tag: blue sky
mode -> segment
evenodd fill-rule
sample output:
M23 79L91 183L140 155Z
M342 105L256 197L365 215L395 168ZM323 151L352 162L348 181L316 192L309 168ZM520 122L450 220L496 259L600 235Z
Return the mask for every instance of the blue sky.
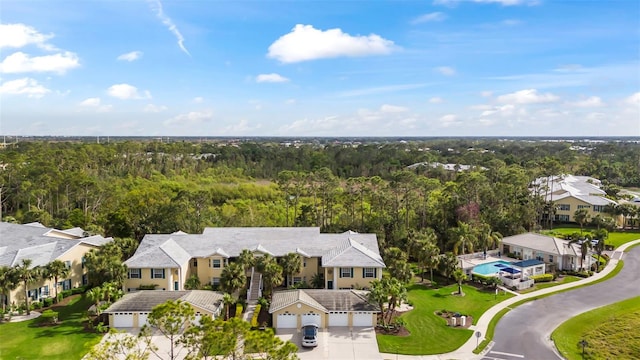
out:
M161 1L157 0L85 1L3 0L0 42L0 134L15 135L290 136L640 136L640 3L634 0L593 1L511 0L359 1Z

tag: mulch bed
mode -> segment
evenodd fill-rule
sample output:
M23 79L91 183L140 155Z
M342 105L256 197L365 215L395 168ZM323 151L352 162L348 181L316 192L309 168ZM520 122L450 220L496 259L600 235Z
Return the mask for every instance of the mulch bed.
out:
M375 327L376 334L391 335L403 337L411 334L407 328L403 326L386 329L380 325ZM391 321L388 323L393 324L396 318L403 314L403 312L394 311L391 317Z

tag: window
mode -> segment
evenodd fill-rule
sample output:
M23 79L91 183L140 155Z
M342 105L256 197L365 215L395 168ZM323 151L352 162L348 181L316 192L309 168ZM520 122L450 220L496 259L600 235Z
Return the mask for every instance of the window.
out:
M140 279L141 277L141 269L132 268L130 269L129 270L129 278L134 279Z
M305 258L303 261L303 267L306 267L307 266L307 262Z
M82 277L82 282L83 286L88 284L88 278L87 274L83 274Z
M81 262L81 268L83 269L85 268L85 264L86 260L85 257L82 257Z
M62 287L62 290L70 290L71 288L71 280L69 279L59 282L58 285L60 287Z
M553 255L549 255L549 262L552 263L553 263L554 259Z
M298 284L302 282L302 278L300 277L293 277L293 285Z
M577 208L580 209L588 209L592 206L588 205L578 205Z
M353 276L353 268L340 268L340 277L343 278L352 278Z
M558 204L557 207L558 210L563 211L570 211L570 204Z
M154 279L154 278L163 279L165 278L165 269L151 269L151 278Z
M220 279L219 277L216 277L212 278L211 284L215 286L221 285L220 284Z
M598 212L604 212L605 208L605 206L603 205L594 205L593 207L593 211Z
M541 253L536 253L536 257L535 259L540 261L544 261L544 255Z
M215 268L221 268L221 260L219 259L213 259L212 262L212 267Z
M68 269L72 268L71 267L71 261L65 261L64 264L65 262L65 267Z
M198 266L197 261L197 259L193 259L192 265L193 267L197 267Z
M556 215L556 221L565 222L569 222L569 215Z
M44 286L40 289L40 291L42 296L49 296L49 287L50 286L46 285Z
M363 278L375 278L376 276L376 269L374 268L363 268Z

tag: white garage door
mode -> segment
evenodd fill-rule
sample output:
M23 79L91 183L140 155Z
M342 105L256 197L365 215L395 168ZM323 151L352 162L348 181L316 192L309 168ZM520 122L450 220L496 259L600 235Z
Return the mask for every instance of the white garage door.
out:
M138 327L142 328L143 326L148 324L148 317L149 313L139 313L138 318Z
M115 313L114 316L114 324L112 324L112 327L119 328L132 328L133 326L133 313Z
M305 314L301 315L302 317L302 326L310 324L315 324L319 327L321 327L321 316L318 314L308 313L310 314Z
M277 317L277 328L297 328L297 315L295 314L291 314L288 313L284 314L279 314Z
M353 313L353 326L356 327L362 327L373 326L373 314L371 313L359 313L355 312L357 313Z
M329 325L327 326L348 326L348 313L346 312L330 312L329 315Z

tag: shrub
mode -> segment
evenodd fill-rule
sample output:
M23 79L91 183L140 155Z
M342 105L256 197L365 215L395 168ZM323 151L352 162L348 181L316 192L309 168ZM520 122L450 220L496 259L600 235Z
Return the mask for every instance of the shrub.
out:
M242 304L236 304L236 311L235 316L238 318L242 318L243 312L243 308Z
M53 298L47 298L43 299L43 305L44 307L48 307L52 306L53 302Z
M553 274L544 274L540 275L536 275L528 277L533 280L534 280L535 283L545 282L549 282L553 280Z
M49 309L44 311L43 312L40 317L40 322L54 324L58 322L58 312Z
M31 306L32 311L34 309L41 309L42 307L42 303L38 301L35 301L30 304Z
M86 286L82 286L80 287L71 289L71 293L75 295L76 294L81 294L85 292L86 290Z
M62 298L64 298L68 297L72 295L72 291L70 290L64 290L60 293L62 296Z
M139 285L138 289L141 290L154 290L160 285L156 284L147 284L145 285Z
M263 297L259 298L257 302L263 307L268 307L269 305L269 300L266 298Z
M261 309L261 305L259 304L258 303L254 311L251 321L251 326L254 327L258 327L258 319Z

